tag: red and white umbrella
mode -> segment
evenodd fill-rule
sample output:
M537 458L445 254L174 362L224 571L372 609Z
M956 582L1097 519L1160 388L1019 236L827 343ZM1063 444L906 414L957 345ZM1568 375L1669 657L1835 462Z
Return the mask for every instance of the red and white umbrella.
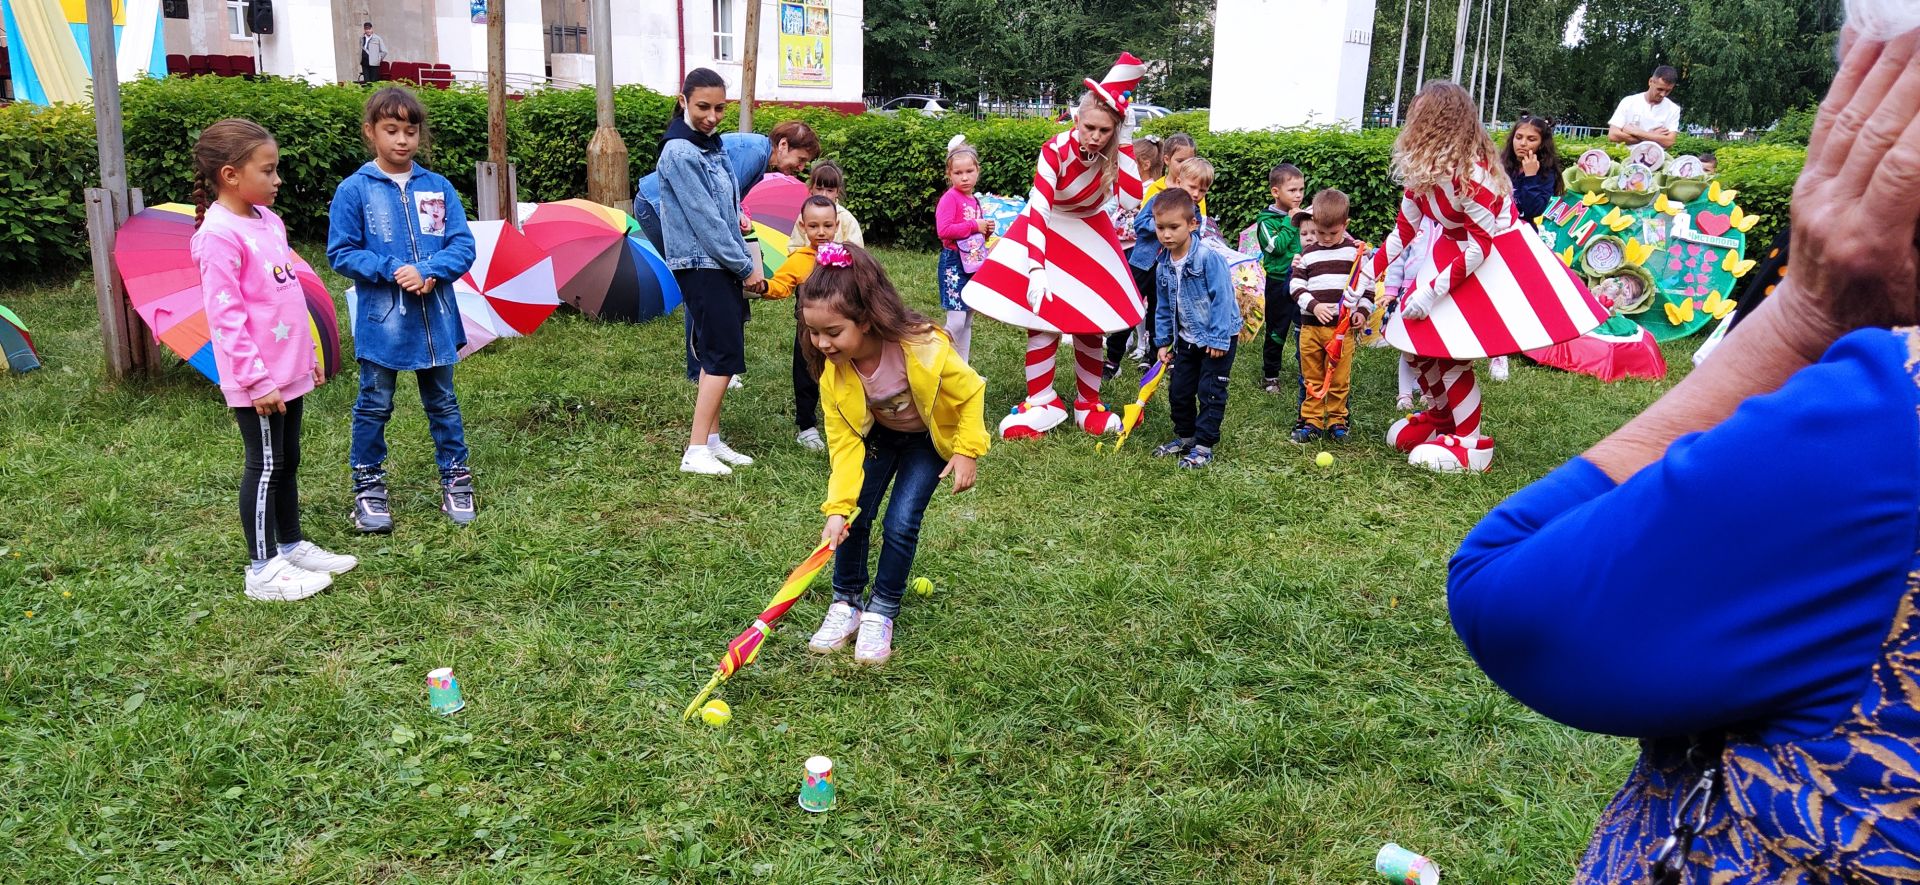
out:
M503 221L475 221L468 225L476 241L476 259L470 271L454 283L456 300L468 340L460 355L464 358L497 338L530 335L560 304L552 257L517 229Z

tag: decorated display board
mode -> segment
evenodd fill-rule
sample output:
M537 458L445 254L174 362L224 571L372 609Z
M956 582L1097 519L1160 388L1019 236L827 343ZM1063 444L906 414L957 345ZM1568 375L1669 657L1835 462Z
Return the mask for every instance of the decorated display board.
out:
M783 87L830 87L832 83L831 67L832 59L831 14L830 0L784 0L779 5L779 85Z
M1633 148L1625 162L1613 161L1603 150L1589 150L1563 175L1568 191L1549 205L1538 222L1543 239L1551 250L1586 279L1592 292L1611 305L1615 314L1637 322L1661 342L1690 335L1731 312L1737 281L1755 265L1746 256L1746 234L1759 219L1736 206L1737 192L1723 188L1694 156L1667 157L1658 145L1645 141Z

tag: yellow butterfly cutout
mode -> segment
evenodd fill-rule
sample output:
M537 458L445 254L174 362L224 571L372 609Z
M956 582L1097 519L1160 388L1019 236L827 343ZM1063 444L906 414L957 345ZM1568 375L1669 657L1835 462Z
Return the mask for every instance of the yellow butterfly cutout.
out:
M1744 233L1749 231L1763 217L1759 215L1747 215L1741 208L1736 206L1730 216L1730 226Z
M1707 196L1709 201L1719 203L1723 188L1720 182L1716 179L1711 182L1709 187Z
M1734 251L1729 251L1721 264L1722 269L1728 271L1737 279L1745 276L1756 264L1755 259L1741 259Z
M1616 232L1623 230L1635 223L1634 217L1623 213L1616 207L1609 212L1602 220L1602 225Z
M1573 267L1575 247L1571 245L1557 255L1568 267Z
M1723 318L1737 307L1737 302L1724 298L1718 290L1713 290L1701 306L1701 310L1716 319Z
M1625 260L1629 263L1636 265L1644 265L1646 261L1654 253L1654 247L1650 245L1644 245L1634 238L1630 238L1625 247Z
M1677 214L1678 209L1668 198L1664 193L1657 196L1654 206L1656 212L1664 214Z
M1598 192L1593 192L1582 195L1581 202L1584 206L1595 206L1607 202L1607 197L1604 193Z
M1670 302L1663 306L1670 324L1677 326L1684 326L1690 324L1695 318L1694 300L1689 298L1677 305Z

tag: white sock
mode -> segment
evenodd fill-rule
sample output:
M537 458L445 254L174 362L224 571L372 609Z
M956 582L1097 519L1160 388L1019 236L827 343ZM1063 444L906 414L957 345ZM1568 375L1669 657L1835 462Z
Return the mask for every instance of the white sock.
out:
M709 445L691 445L686 448L686 454L691 455L709 454Z
M723 444L719 434L716 432L710 434L707 440L707 447L710 448Z

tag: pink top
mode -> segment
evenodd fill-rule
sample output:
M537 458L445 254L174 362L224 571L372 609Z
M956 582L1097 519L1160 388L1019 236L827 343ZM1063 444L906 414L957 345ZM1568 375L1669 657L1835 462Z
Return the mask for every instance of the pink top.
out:
M258 217L244 219L217 203L208 208L204 221L191 239L191 251L199 266L206 316L221 390L229 406L246 407L277 389L286 401L313 390L316 355L305 298L282 221L266 207L255 207Z
M936 233L946 248L960 250L959 241L980 232L978 225L982 212L977 196L962 193L956 188L949 188L941 198L936 209Z
M862 383L871 414L876 422L890 429L905 432L926 431L927 427L912 398L905 361L905 349L895 346L886 346L881 348L881 358L873 373L869 375L856 364L854 368Z

